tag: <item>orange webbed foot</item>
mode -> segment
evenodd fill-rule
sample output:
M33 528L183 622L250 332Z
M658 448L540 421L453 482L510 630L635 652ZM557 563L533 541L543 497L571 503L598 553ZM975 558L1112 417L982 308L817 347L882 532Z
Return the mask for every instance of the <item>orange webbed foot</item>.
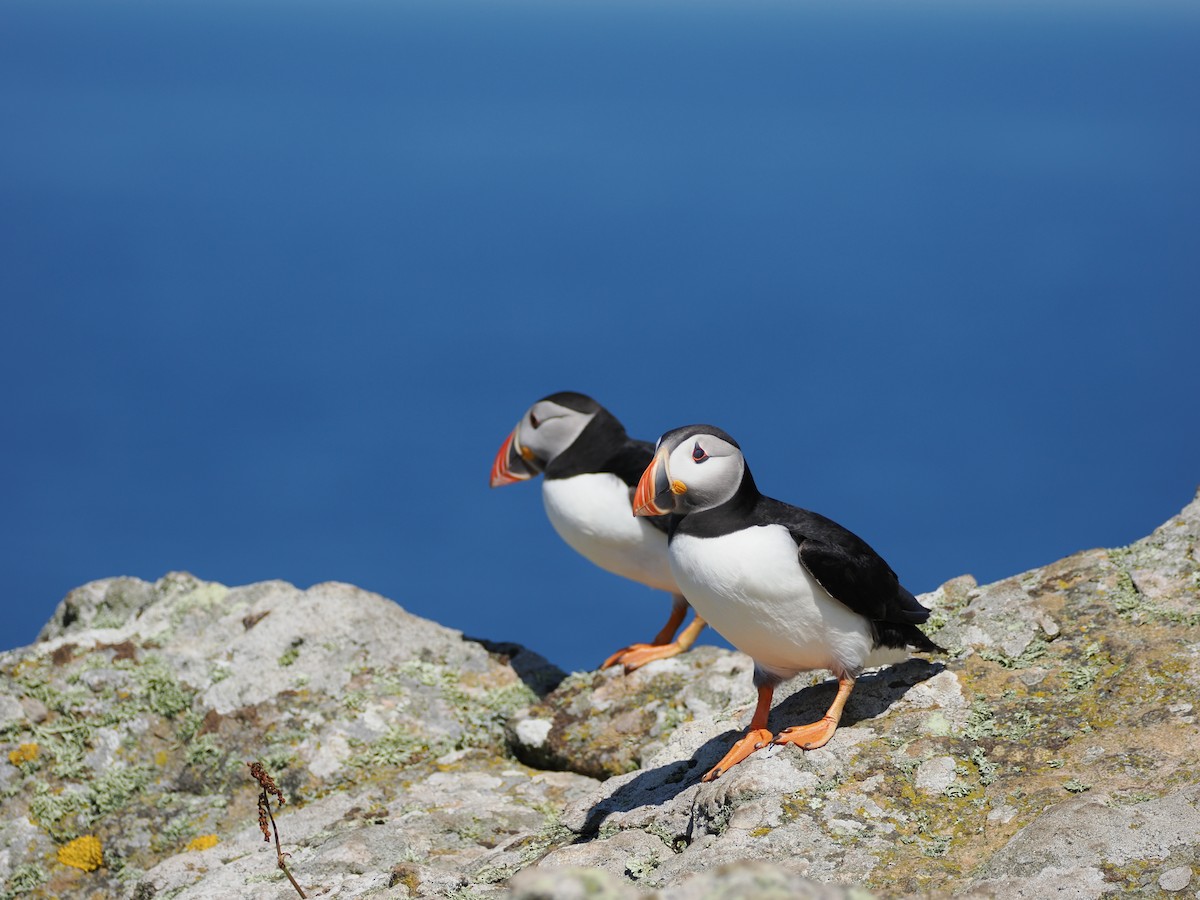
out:
M627 674L654 660L670 658L683 652L687 649L676 642L664 644L634 644L617 651L606 660L600 668L604 669L619 664L623 665Z
M827 716L814 723L798 726L793 726L783 730L772 740L772 745L794 744L805 750L817 749L825 745L831 738L837 729L838 723L836 719Z
M739 739L717 765L712 768L703 776L702 781L710 782L719 777L735 765L769 744L772 738L771 732L767 729L750 729L741 739Z
M621 662L624 656L629 653L638 648L649 646L645 644L634 644L619 649L609 656L600 666L601 670L609 668Z

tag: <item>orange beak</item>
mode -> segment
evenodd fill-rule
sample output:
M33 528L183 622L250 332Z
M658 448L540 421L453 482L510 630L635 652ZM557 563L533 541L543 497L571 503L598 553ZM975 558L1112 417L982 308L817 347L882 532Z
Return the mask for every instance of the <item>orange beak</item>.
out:
M662 448L655 456L639 480L633 501L633 516L660 516L673 512L675 505L674 495L683 491L674 490L669 477L666 448Z
M541 471L541 467L531 451L521 446L517 438L517 429L514 429L502 444L492 464L490 476L490 487L496 487L530 479Z

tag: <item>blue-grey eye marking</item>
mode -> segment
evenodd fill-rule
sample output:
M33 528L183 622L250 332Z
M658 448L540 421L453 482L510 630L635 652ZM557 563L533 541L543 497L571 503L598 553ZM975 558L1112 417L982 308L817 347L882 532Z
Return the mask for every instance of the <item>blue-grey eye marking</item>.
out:
M709 458L708 454L703 449L697 441L694 447L692 454L692 459L697 463L701 463Z

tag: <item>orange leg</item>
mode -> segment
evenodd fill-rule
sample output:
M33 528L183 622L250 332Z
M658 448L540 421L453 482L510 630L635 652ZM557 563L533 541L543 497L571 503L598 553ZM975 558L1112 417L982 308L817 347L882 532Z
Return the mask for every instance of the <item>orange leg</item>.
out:
M673 595L671 613L667 622L653 640L651 645L665 645L673 640L678 629L686 617L688 605L681 595Z
M822 719L810 724L790 727L779 733L772 741L772 745L795 744L806 750L819 748L828 742L836 730L846 703L855 684L855 679L847 676L841 676L839 680L837 693L830 707Z
M702 781L708 782L713 781L729 769L769 743L772 737L771 733L766 727L773 695L774 685L760 685L758 689L758 701L748 731L742 738L738 740L718 764L703 776Z
M651 644L637 643L620 649L607 658L602 665L603 670L619 663L623 665L627 674L653 660L668 658L686 651L692 646L706 624L699 616L680 634L678 639L674 639L675 633L687 615L688 605L681 595L675 595L675 599L669 619Z

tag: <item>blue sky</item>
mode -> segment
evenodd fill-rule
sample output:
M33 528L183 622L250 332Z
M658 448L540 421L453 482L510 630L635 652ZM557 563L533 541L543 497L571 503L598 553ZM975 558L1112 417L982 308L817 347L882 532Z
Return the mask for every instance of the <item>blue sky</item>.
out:
M184 570L224 583L351 581L471 635L524 642L566 668L590 668L619 645L652 636L666 616L667 598L594 569L559 542L542 515L538 486L486 489L490 458L521 412L536 398L563 388L591 393L645 439L686 422L710 421L737 436L764 492L830 515L868 539L916 592L968 571L990 581L1088 547L1129 543L1183 507L1200 483L1200 201L1200 15L1187 5L833 4L95 3L14 0L0 10L0 356L3 486L0 500L3 648L29 643L66 590L94 578Z

